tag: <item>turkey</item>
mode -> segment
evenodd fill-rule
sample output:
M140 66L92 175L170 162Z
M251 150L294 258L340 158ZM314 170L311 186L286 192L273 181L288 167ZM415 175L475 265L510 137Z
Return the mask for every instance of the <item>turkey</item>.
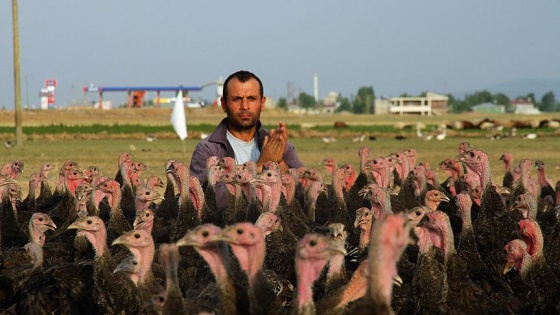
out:
M292 306L293 311L297 314L312 314L316 312L323 315L328 309L317 309L313 297L313 284L326 264L332 256L337 254L346 255L345 247L337 242L333 242L323 235L313 233L305 235L298 243L296 249L296 259L297 287L297 296Z
M543 254L543 237L539 226L537 222L529 219L519 221L519 225L523 239L515 239L507 243L504 249L507 255L503 270L504 274L513 269L517 270L520 274L522 281L530 288L533 293L533 313L551 314L560 312L559 285L558 287L559 280L548 265Z
M338 164L333 158L325 159L329 178L322 182L323 174L316 168L297 168L280 174L277 163L265 163L261 172L251 163L233 164L231 159L208 161L211 166L203 184L190 176L187 163L167 159L162 174L143 178L144 164L133 160L122 166L129 188L100 173L96 165L82 170L76 161L68 160L61 165L57 187L48 198L36 197L46 177L42 171L31 175L26 202L22 202L21 173L14 170L12 161L5 163L5 176L0 176L2 199L0 274L0 313L137 314L179 313L183 307L190 313L242 314L286 314L305 313L328 314L453 314L470 313L545 314L558 312L560 221L558 217L558 190L543 197L534 193L545 191L552 180L544 175L543 163L519 155L517 182L510 190L495 181L489 165L491 154L464 146L458 158L450 158L441 164L451 182L439 184L439 176L429 165L436 165L411 148L392 154L369 157L370 148L359 148L357 160ZM122 215L124 190L135 193L131 208L135 217ZM163 186L163 175L167 178L163 200L158 191ZM228 206L215 213L214 201ZM232 199L217 191L222 188Z
M480 150L472 150L466 152L461 156L461 160L466 166L479 175L480 181L479 186L482 190L481 203L481 207L473 226L477 240L479 252L487 266L495 273L499 273L503 262L503 247L508 241L519 237L517 230L517 223L522 217L521 212L516 212L508 211L503 203L501 196L496 190L496 186L492 184L492 175L489 164L488 154Z
M265 240L261 229L253 224L244 222L234 224L223 229L217 239L222 240L230 244L232 251L238 260L242 270L244 271L248 279L248 286L247 291L249 302L249 309L251 314L265 314L269 311L276 312L282 309L282 301L276 295L271 284L265 275L263 268L265 258L266 250Z
M114 314L130 312L139 312L141 307L140 295L137 288L133 282L123 274L114 274L113 272L117 265L108 249L107 240L107 232L104 222L99 217L91 216L79 217L68 229L77 229L79 234L84 235L93 246L95 254L93 277L93 298L99 313Z
M219 308L225 314L244 314L249 312L248 305L249 303L246 288L246 277L236 264L232 264L230 260L230 252L227 243L219 240L222 230L218 227L209 223L200 225L189 231L175 244L180 247L185 246L193 246L198 253L207 263L215 279L219 294Z
M393 285L393 280L397 275L397 270L396 265L406 247L410 242L410 235L411 226L404 215L400 214L389 214L382 219L375 221L372 230L370 241L368 264L368 286L366 296L349 309L351 314L394 314L391 304Z
M139 265L139 272L137 286L139 289L140 300L144 301L153 295L162 291L157 279L152 270L152 264L154 263L155 249L155 245L151 234L144 230L140 229L136 229L124 233L112 242L112 246L119 245L123 245L127 247Z
M498 304L498 301L489 297L477 284L473 282L468 273L468 266L460 258L457 254L450 222L446 214L440 211L426 213L420 225L426 228L430 234L430 238L436 247L443 251L443 266L442 270L444 274L443 286L445 287L440 308L442 313L464 312L466 314L470 314L478 312L481 308L492 313L496 313L509 307L507 304Z

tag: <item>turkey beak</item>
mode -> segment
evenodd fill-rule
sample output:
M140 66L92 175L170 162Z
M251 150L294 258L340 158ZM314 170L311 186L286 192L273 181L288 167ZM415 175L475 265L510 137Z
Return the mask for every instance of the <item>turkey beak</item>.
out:
M115 274L119 272L133 273L134 271L133 266L129 265L131 264L121 263L114 269L113 274Z
M173 173L175 169L175 161L174 163L170 163L166 170L166 173Z
M441 198L440 196L440 201L443 201L450 202L450 198L445 195L444 194Z
M221 241L228 242L228 243L232 241L231 237L229 237L228 232L230 228L227 228L226 226L226 228L222 230L222 232L213 236L212 240L215 241Z
M67 227L67 229L76 229L78 230L83 229L82 219L78 219Z
M368 199L369 194L370 192L369 188L368 188L365 187L361 189L358 193L359 197L361 195L363 199Z
M398 275L398 274L394 276L392 280L393 284L400 287L402 286L403 282L402 278Z
M512 262L508 260L504 265L503 270L504 271L502 271L504 275L508 273L514 266L514 262Z
M154 201L160 200L162 201L166 199L162 196L158 194L159 195L152 197L154 198L150 200L154 202L156 202Z
M354 228L356 228L361 225L361 224L365 222L365 220L364 220L360 217L356 217L354 224Z
M196 241L195 243L193 236L192 238L192 233L187 232L184 237L183 237L176 242L177 247L187 246L191 246L196 245Z
M124 234L120 236L112 242L111 246L118 245L126 245L129 243L126 240L126 236L127 238L128 234Z
M48 223L47 221L47 225L46 223L45 225L48 229L53 231L57 229L57 227L53 221L51 219Z
M80 192L81 193L76 193L76 198L78 201L82 201L86 196L86 194L84 194Z
M133 223L133 228L136 229L140 227L144 222L144 220L140 219L139 220L135 220Z

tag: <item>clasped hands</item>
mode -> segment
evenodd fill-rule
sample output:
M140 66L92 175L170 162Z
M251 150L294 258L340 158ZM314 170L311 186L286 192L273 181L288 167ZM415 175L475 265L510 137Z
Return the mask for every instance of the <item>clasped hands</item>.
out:
M269 161L273 161L279 164L282 170L288 169L284 162L283 157L288 137L287 132L287 127L285 123L281 121L277 129L270 130L269 135L265 137L263 145L261 149L261 154L257 162L259 170L261 169L263 164Z

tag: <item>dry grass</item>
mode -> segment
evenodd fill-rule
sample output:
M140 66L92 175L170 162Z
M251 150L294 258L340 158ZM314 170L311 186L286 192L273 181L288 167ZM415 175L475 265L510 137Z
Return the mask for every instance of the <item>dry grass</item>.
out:
M509 114L490 115L482 113L466 113L459 115L431 116L365 115L342 114L330 115L291 114L281 110L265 108L261 118L265 124L276 124L280 119L291 124L304 125L323 125L332 126L335 121L343 121L349 125L395 125L414 126L418 122L428 125L434 125L442 123L448 124L462 120L477 122L485 118L490 118L502 122L514 120L529 121L549 119L553 118L560 119L560 113L550 113L539 115L524 116ZM135 109L121 109L105 110L83 109L48 110L27 110L22 113L23 126L36 126L58 124L85 126L95 124L138 124L159 126L168 125L172 108L137 108ZM186 108L187 124L217 123L225 115L220 108L208 107L197 109ZM14 111L0 111L0 126L14 126Z
M368 146L372 149L370 158L386 155L409 147L417 148L419 161L428 161L434 170L444 158L454 158L457 154L458 144L465 139L471 142L475 147L489 153L492 164L492 172L496 181L501 182L503 171L499 158L502 153L507 151L512 152L517 163L523 158L534 160L540 159L546 162L548 177L555 182L560 178L560 169L559 144L557 137L550 136L529 140L514 138L493 141L483 136L466 138L461 133L450 133L445 140L424 142L414 136L402 141L395 140L392 135L380 135L374 142L367 139L362 143L350 141L355 134L340 132L332 133L339 138L336 142L327 144L322 141L320 133L307 129L302 129L295 138L292 133L291 140L295 146L301 159L307 166L320 169L326 178L326 173L321 165L322 159L328 156L336 158L340 165L348 163L358 166L358 150L360 146ZM119 154L126 151L133 154L134 159L146 163L149 168L143 176L155 175L165 178L164 165L167 159L175 159L189 163L192 151L199 140L194 138L187 139L184 143L170 135L170 139L160 138L154 143L147 142L143 133L136 135L124 135L120 137L108 139L102 134L84 137L74 135L65 137L33 136L27 139L22 146L10 150L2 148L0 163L6 163L18 159L23 160L25 164L24 174L17 180L27 193L27 180L32 173L38 171L41 164L48 161L60 166L65 160L73 160L84 168L93 165L98 166L104 175L113 176L117 171L117 161ZM168 125L171 109L123 109L104 111L90 110L24 111L23 116L24 127L54 124L77 125L106 124L123 124ZM401 123L412 124L419 122L432 125L457 120L480 120L487 116L473 114L441 117L345 115L322 116L312 115L293 115L273 110L267 110L262 116L264 124L276 124L280 119L290 124L302 124L331 125L336 121L344 121L350 125L384 125ZM216 124L224 115L221 110L213 108L187 110L187 124ZM0 112L0 126L12 126L14 121L14 112ZM508 115L492 116L496 120L520 119L519 116ZM53 185L56 180L56 171L50 175L50 181ZM526 119L542 119L546 116L530 116ZM441 180L445 177L445 173L439 172ZM189 137L197 136L190 132Z

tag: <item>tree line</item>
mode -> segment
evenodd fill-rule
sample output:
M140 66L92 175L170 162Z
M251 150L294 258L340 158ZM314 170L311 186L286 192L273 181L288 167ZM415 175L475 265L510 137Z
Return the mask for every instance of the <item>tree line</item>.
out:
M464 99L457 98L451 94L446 94L449 98L449 107L450 113L459 113L471 111L474 106L485 103L490 103L498 105L504 105L507 112L512 112L516 109L512 105L509 97L502 93L492 93L486 90L482 90L469 94L465 95ZM339 95L336 101L336 112L348 111L357 114L373 114L374 110L375 94L373 86L359 87L356 94L349 97ZM549 91L538 100L532 92L515 98L530 101L542 112L556 112L560 111L560 104L556 99L553 91ZM314 97L302 91L295 99L289 100L282 97L277 100L277 107L286 109L290 106L295 105L306 110L315 109L321 109L324 104L317 104ZM406 97L411 95L401 94L400 97ZM419 96L426 96L425 92Z

